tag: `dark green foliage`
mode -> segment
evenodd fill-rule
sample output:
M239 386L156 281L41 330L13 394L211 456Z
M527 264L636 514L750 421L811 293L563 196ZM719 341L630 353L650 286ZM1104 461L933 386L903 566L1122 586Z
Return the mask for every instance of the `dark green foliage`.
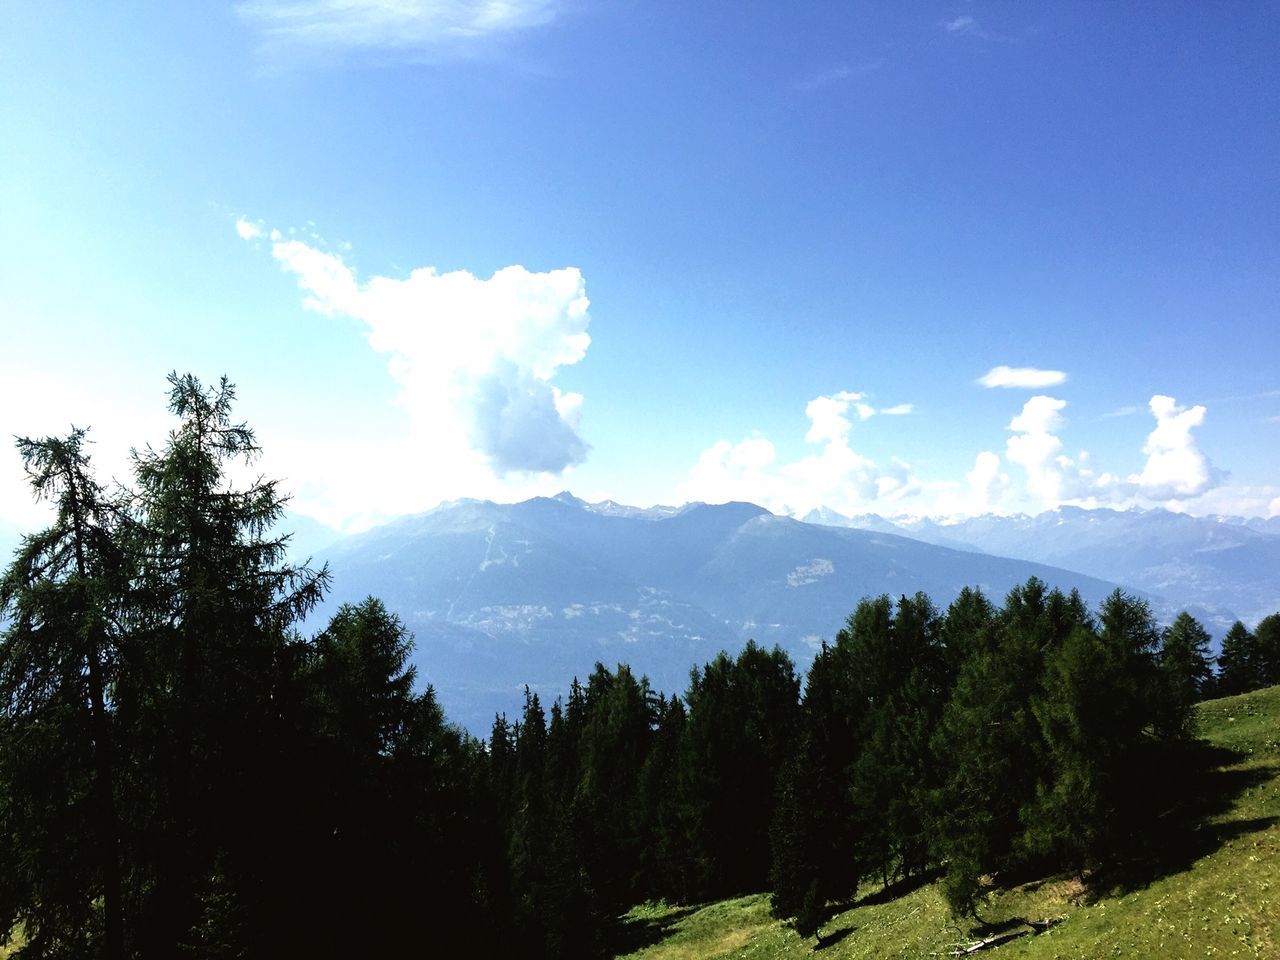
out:
M80 430L68 438L19 442L35 491L57 508L54 526L28 539L0 582L0 604L7 619L0 652L0 930L22 923L24 956L331 956L356 941L373 952L395 954L418 942L424 909L450 918L449 931L504 896L505 858L494 847L495 805L488 802L487 759L474 742L447 726L430 690L415 692L404 627L375 601L343 609L312 643L294 629L321 594L327 575L285 565L284 541L271 533L284 504L270 481L237 488L227 478L233 463L257 454L252 432L229 417L235 391L224 381L213 391L176 374L170 378L170 408L179 421L164 447L136 455L134 485L108 497L91 479ZM492 924L466 937L470 946L485 945Z
M1256 638L1241 621L1236 621L1223 639L1221 652L1218 658L1218 675L1216 681L1216 692L1221 695L1228 696L1250 691L1263 685L1263 672L1261 666L1261 656Z
M980 891L978 877L1005 869L1013 858L1021 810L1035 793L1038 731L1031 705L1041 683L1043 638L1032 620L1007 616L999 617L979 595L960 598L948 612L945 633L967 638L955 686L931 745L936 764L946 773L936 795L933 824L934 852L947 866L943 889L953 910L962 916L974 913Z
M666 898L678 901L690 899L692 889L690 860L684 840L682 810L679 798L679 768L687 719L683 703L679 698L659 696L655 708L655 731L637 784L637 811L636 828L639 846L637 892L644 900Z
M857 827L848 797L848 786L857 745L850 717L846 650L823 644L810 669L801 706L798 748L782 774L774 816L770 827L772 908L777 917L797 916L809 887L814 884L823 899L849 900L856 891L860 874L857 856Z
M1213 678L1209 649L1211 639L1208 633L1196 619L1184 611L1163 631L1159 664L1163 686L1163 708L1156 722L1160 733L1168 739L1187 738L1193 734L1193 707L1203 696Z
M900 598L896 611L888 597L862 601L837 641L837 650L848 649L854 714L861 718L857 731L860 752L852 767L850 793L855 810L860 862L877 869L885 881L893 873L906 876L924 869L928 856L927 820L930 790L938 777L928 747L947 697L947 665L941 643L941 621L927 597L919 593L914 599Z
M1034 705L1044 743L1046 760L1036 798L1024 815L1028 830L1024 841L1029 850L1052 856L1078 871L1092 868L1127 849L1135 827L1145 813L1141 774L1149 756L1149 730L1163 713L1163 690L1154 657L1159 635L1146 602L1116 591L1100 606L1097 632L1079 625L1046 660L1043 697Z
M1263 618L1255 628L1254 635L1258 660L1258 671L1262 685L1280 684L1280 612Z
M6 796L0 803L0 932L21 921L27 934L29 955L76 955L90 952L86 931L100 932L103 955L114 958L125 955L117 770L120 733L109 712L109 699L122 657L118 598L128 577L120 545L118 509L92 478L83 430L74 430L67 438L19 439L17 445L35 495L55 506L54 525L26 539L0 582L0 614L12 618L0 647L0 783Z
M1076 870L1097 866L1105 852L1114 815L1110 778L1115 776L1116 752L1113 748L1113 729L1118 725L1119 683L1107 648L1093 632L1079 626L1047 660L1044 697L1035 704L1047 759L1036 799L1027 809L1024 842L1031 851L1052 855Z
M769 831L778 779L794 749L799 687L792 662L779 647L767 652L750 641L735 661L724 654L693 673L687 697L688 715L680 773L680 794L686 820L694 874L694 895L709 898L766 886L770 864Z
M822 767L813 763L812 748L809 736L804 734L800 749L781 774L776 803L770 827L770 867L771 911L779 918L796 916L800 912L807 890L822 887L819 879L821 848L828 839L822 834L820 825L824 811L817 796L813 777L823 774Z
M822 895L819 883L815 880L807 890L795 919L795 928L797 932L803 938L820 935L820 927L825 918L826 901Z

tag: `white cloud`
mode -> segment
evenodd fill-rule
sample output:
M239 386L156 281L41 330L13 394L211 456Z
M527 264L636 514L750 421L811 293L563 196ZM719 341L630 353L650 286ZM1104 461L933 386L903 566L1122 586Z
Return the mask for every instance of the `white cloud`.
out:
M1192 430L1204 422L1205 407L1180 408L1173 398L1159 395L1152 397L1149 405L1157 423L1142 449L1147 458L1143 471L1127 477L1095 472L1089 454L1081 450L1075 459L1063 455L1059 432L1066 423L1060 412L1066 407L1066 401L1038 394L1030 399L1008 425L1013 434L1007 442L1006 459L1023 467L1026 477L1026 492L1045 508L1067 503L1088 507L1106 504L1114 506L1175 507L1178 502L1201 497L1220 483L1224 475L1213 467L1195 443ZM1221 501L1250 505L1247 512L1257 513L1257 496L1246 497L1242 490Z
M976 22L974 17L967 15L962 15L950 20L943 21L941 25L944 30L949 33L964 33L972 30L976 27Z
M362 283L341 257L294 239L280 239L271 244L273 256L306 293L305 308L330 316L342 315L361 321L373 350L389 355L388 369L399 387L399 401L411 420L415 443L432 452L438 465L481 455L498 475L510 472L557 473L583 460L588 448L577 432L583 397L560 389L551 382L560 369L583 360L590 343L588 304L583 277L575 267L534 274L521 266L505 267L486 280L462 270L442 274L429 267L414 270L404 279L376 276Z
M509 35L550 23L560 13L561 0L245 0L235 8L242 19L258 29L267 45L360 50L437 51L465 46L481 38Z
M806 408L806 414L812 422L805 438L808 443L819 443L847 436L852 424L847 415L851 411L856 414L859 420L865 421L878 414L896 416L910 414L914 408L912 404L899 404L888 408L878 409L869 403L866 394L858 392L841 391L829 396L820 396L809 402Z
M1067 405L1066 401L1038 394L1028 400L1019 414L1013 418L1008 427L1013 433L1006 443L1006 456L1009 461L1021 465L1025 471L1027 491L1049 508L1082 496L1091 473L1083 466L1088 456L1082 452L1079 464L1061 453L1063 445L1056 433L1066 424L1061 412Z
M841 391L829 396L820 396L810 401L806 407L806 416L811 420L811 426L805 437L806 443L822 443L846 436L851 428L851 423L845 415L851 403L862 403L865 394L856 392Z
M236 232L242 239L247 240L257 239L263 236L263 232L262 227L243 218L236 220L235 226Z
M804 92L811 92L853 77L870 74L882 68L886 62L884 58L851 66L845 62L815 72L797 81L792 85L794 89Z
M1257 517L1280 516L1280 485L1272 484L1251 485L1223 483L1207 490L1199 496L1158 502L1143 500L1134 502L1141 506L1155 506L1195 516L1224 516Z
M995 452L983 451L976 455L974 468L966 473L965 477L969 487L969 498L962 508L965 513L980 514L997 510L1010 484L1009 477L1001 471L1000 457Z
M1151 398L1149 407L1156 420L1156 427L1148 437L1143 449L1148 458L1142 472L1128 478L1137 486L1139 494L1152 500L1166 500L1194 497L1204 493L1220 480L1220 474L1199 449L1191 432L1205 421L1206 409L1202 404L1187 408L1179 406L1174 398L1158 394Z
M844 391L811 400L805 409L811 423L805 441L822 447L818 452L790 462L780 461L773 443L763 436L752 436L736 444L723 440L704 450L685 482L678 489L678 499L714 502L749 500L780 513L801 515L821 505L847 514L864 511L872 504L896 503L922 489L907 463L894 459L882 466L851 449L849 436L852 429L851 412L864 420L877 413L861 393Z
M1068 379L1066 372L1028 367L1017 368L1001 365L993 368L976 381L980 384L990 388L1042 389L1063 384Z

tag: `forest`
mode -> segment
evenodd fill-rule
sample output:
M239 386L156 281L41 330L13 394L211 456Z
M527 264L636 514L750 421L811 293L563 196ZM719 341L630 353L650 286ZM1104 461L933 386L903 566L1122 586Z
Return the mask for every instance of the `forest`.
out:
M750 644L693 668L680 696L658 692L624 665L597 665L549 704L529 690L518 717L497 716L487 741L452 725L410 664L412 637L376 597L342 607L317 631L304 627L330 582L329 570L289 564L286 537L276 532L287 499L270 479L237 484L259 452L252 429L234 419L235 387L171 374L167 443L135 451L130 483L110 486L94 475L87 432L17 441L34 495L52 507L51 525L26 537L0 580L0 926L22 958L229 957L462 954L597 958L616 952L620 914L649 899L684 904L768 889L774 913L813 936L831 904L851 901L860 888L937 877L956 917L976 917L993 886L1054 872L1088 873L1141 854L1191 766L1196 701L1280 683L1280 614L1231 629L1214 659L1209 632L1188 613L1161 627L1144 600L1117 590L1096 609L1034 578L998 599L967 587L943 610L926 596L849 598L852 611L802 676L786 652Z

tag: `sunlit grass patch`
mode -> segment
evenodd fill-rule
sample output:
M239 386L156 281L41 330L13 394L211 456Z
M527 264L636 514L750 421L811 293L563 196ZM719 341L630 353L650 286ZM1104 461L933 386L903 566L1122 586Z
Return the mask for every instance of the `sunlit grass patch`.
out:
M1097 960L1108 957L1167 960L1209 957L1280 958L1280 686L1199 705L1200 733L1221 763L1209 771L1200 788L1223 790L1221 797L1207 797L1206 813L1179 841L1179 849L1162 850L1158 862L1132 865L1082 882L1072 877L1052 877L995 892L980 911L986 930L953 921L935 884L928 884L889 900L868 889L851 908L835 913L821 929L826 944L815 955L830 958L921 958L943 956L996 930L1018 935L976 956L1044 960ZM767 894L759 894L690 909L651 903L627 915L653 934L648 944L625 956L646 960L700 960L704 958L748 958L772 960L815 956L814 939L802 940L789 926L770 917ZM1020 921L1052 922L1036 934Z

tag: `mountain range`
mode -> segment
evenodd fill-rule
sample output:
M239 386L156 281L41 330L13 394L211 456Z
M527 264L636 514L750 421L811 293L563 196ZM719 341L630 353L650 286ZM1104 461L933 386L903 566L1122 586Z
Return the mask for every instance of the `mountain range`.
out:
M484 732L496 711L515 712L525 683L548 701L565 690L571 678L589 673L594 662L626 662L667 692L683 692L690 667L752 639L764 645L780 644L804 668L821 642L832 638L861 598L886 593L894 597L924 591L942 608L966 585L979 587L998 602L1009 588L1033 575L1064 589L1077 588L1092 606L1120 585L1150 597L1157 615L1166 622L1185 606L1220 632L1231 613L1224 602L1194 603L1177 593L1161 594L1131 580L1031 558L1009 558L971 544L977 533L939 525L913 530L886 521L874 530L828 514L820 524L778 516L748 502L640 509L609 502L589 504L566 493L513 504L461 500L336 541L316 555L330 564L335 581L323 617L337 604L376 594L403 619L416 638L420 675L435 686L447 711L475 732ZM1064 536L1063 557L1074 557ZM1070 525L1088 519L1066 514Z
M450 716L483 734L495 712L518 710L525 683L550 701L596 662L627 662L669 693L684 691L690 667L751 640L785 648L803 669L822 640L831 640L861 597L887 593L894 597L922 590L944 607L964 585L979 586L998 602L1010 587L1034 575L1065 589L1075 587L1093 605L1118 585L1147 597L1163 623L1187 608L1219 638L1237 617L1250 624L1280 609L1280 519L1198 518L1162 510L1124 511L1063 507L1033 516L982 516L956 520L847 516L821 509L797 521L746 503L639 508L608 501L590 504L566 494L512 504L460 499L349 537L304 516L286 516L293 556L331 564L333 591L306 627L314 630L343 602L376 595L404 620L416 639L415 659L421 678L435 686ZM6 566L19 539L18 530L0 525L0 553Z
M1280 518L1195 517L1163 510L1109 510L1063 506L1037 515L981 516L951 521L931 519L889 519L873 515L846 517L828 510L815 511L803 519L816 523L896 533L934 544L1033 561L1088 573L1167 600L1175 604L1201 610L1212 630L1222 634L1237 617L1251 624L1280 608Z

